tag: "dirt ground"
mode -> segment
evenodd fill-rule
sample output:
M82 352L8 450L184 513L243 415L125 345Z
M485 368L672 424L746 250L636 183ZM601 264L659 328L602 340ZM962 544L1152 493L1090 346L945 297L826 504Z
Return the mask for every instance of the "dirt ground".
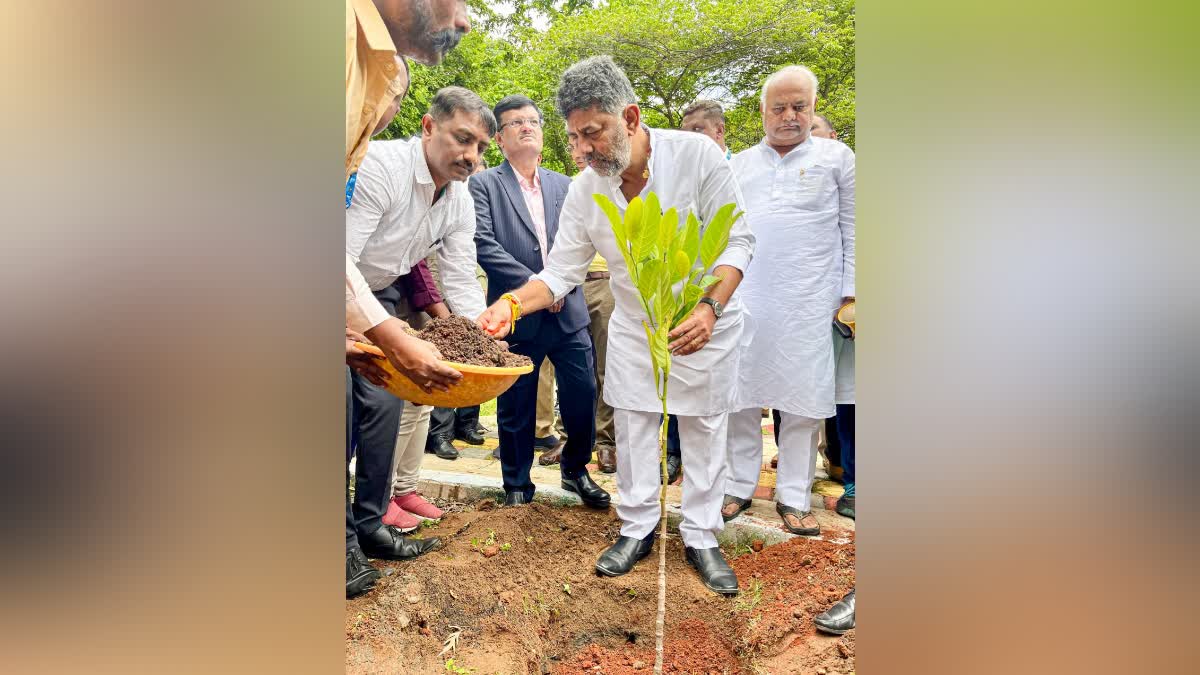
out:
M612 511L598 512L580 507L552 507L538 502L522 508L498 509L487 499L471 510L448 514L437 526L421 530L420 536L441 536L443 546L413 562L372 561L386 572L374 591L346 603L346 671L354 673L444 673L568 675L619 675L652 673L654 658L654 623L657 593L657 550L625 577L601 578L592 571L596 556L616 538L619 524ZM708 591L685 561L678 536L669 537L665 672L734 674L847 673L854 672L854 630L839 639L816 633L810 618L829 607L855 584L853 533L846 533L844 544L798 538L754 552L749 545L727 553L739 578L741 595L727 599Z

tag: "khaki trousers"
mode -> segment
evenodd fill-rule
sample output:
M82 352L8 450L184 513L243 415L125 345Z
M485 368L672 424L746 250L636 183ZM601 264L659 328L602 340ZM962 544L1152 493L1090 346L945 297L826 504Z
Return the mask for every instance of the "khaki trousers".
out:
M428 434L432 406L423 406L407 403L402 412L394 453L392 469L392 496L401 496L414 491L417 485ZM411 307L406 298L401 298L396 305L396 316L406 322L417 331L430 322L426 314Z

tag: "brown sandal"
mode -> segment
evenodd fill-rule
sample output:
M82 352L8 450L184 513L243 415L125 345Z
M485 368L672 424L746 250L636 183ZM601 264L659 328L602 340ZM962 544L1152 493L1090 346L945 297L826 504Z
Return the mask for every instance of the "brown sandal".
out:
M735 518L752 506L752 499L742 499L729 495L725 495L721 509L721 513L723 521L727 522ZM731 515L727 515L725 512L726 507L732 504L736 504L739 508Z
M807 511L803 511L777 502L776 510L780 514L784 527L787 531L797 535L806 536L815 536L820 534L821 529L819 523L814 528L795 527L791 526L786 517L790 515L796 517L798 521L802 523L804 518L811 516L815 519L811 510Z

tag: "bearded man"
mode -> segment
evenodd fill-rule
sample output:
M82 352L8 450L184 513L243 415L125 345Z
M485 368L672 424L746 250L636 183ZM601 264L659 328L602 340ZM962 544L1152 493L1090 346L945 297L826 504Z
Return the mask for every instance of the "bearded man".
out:
M661 409L642 321L646 316L606 215L592 198L595 193L606 195L622 212L633 198L656 192L662 208L694 213L703 222L709 222L720 207L733 202L740 212L744 203L733 172L716 145L702 135L674 130L652 130L644 125L631 83L608 55L577 62L561 76L556 104L567 125L568 137L590 166L573 181L561 210L558 236L544 268L532 280L488 308L478 321L482 329L500 338L512 330L512 318L548 308L582 282L597 251L607 259L615 305L609 325L605 399L615 410L620 536L596 561L598 575L621 576L652 551L659 514L659 434ZM667 408L678 417L684 464L681 534L687 559L711 591L736 595L738 579L718 548L716 536L723 526L719 513L725 466L726 421L742 331L742 313L734 293L751 258L755 239L741 218L730 231L728 246L709 273L720 277L690 316L670 333L672 357Z

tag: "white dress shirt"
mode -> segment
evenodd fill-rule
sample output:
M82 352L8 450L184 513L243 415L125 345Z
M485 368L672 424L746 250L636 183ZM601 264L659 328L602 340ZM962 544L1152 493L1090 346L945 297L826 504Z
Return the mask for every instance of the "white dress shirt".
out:
M465 182L453 181L446 186L444 195L434 204L435 186L424 155L421 138L407 140L373 141L359 170L352 200L346 212L346 234L347 259L352 262L369 290L377 291L385 288L432 252L437 252L438 267L447 302L455 313L474 320L485 310L484 294L476 277L475 218L473 202ZM360 299L364 291L357 289Z
M601 177L588 167L573 180L560 214L558 232L545 269L533 278L544 281L558 300L582 282L596 252L607 260L615 305L609 324L604 400L614 408L647 412L661 411L643 324L646 316L606 216L593 199L594 192L608 196L623 214L628 203L620 189L621 177ZM641 197L655 191L664 211L674 207L680 215L680 224L685 223L688 211L693 211L702 222L708 222L720 207L731 202L738 204L737 210L745 210L744 201L731 167L716 144L705 136L691 132L650 129L650 175ZM742 330L742 313L737 292L715 324L711 341L694 354L673 357L668 390L668 406L670 413L693 416L727 413L737 370L738 347ZM728 246L714 266L728 265L746 271L756 243L744 217L732 226Z
M732 166L747 202L749 224L758 243L758 252L737 292L749 315L750 339L742 356L736 408L768 407L811 418L824 418L834 415L835 363L831 323L843 297L855 295L855 159L853 151L840 141L811 137L782 156L764 142L735 155Z

